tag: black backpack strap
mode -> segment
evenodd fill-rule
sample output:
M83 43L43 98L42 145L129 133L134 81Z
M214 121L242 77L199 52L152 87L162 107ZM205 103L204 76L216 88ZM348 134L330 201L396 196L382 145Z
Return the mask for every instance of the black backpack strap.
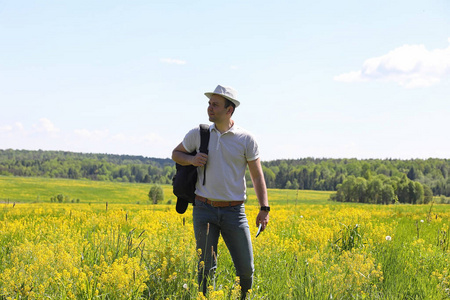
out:
M207 124L200 124L200 137L201 139L199 151L202 153L208 154L208 149L210 134L209 125ZM206 173L206 164L204 167L204 172L203 185L205 185Z

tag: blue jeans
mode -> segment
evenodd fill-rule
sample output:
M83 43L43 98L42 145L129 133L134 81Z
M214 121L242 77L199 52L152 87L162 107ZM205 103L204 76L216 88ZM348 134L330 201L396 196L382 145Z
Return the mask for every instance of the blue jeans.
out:
M217 247L220 233L230 253L236 271L236 275L240 277L240 282L243 298L252 286L254 266L253 259L253 253L249 227L245 211L244 204L230 207L215 207L197 200L195 200L195 205L193 209L193 219L196 242L197 249L201 249L201 254L199 258L198 275L198 279L199 287L205 295L208 283L208 279L212 279L217 267Z

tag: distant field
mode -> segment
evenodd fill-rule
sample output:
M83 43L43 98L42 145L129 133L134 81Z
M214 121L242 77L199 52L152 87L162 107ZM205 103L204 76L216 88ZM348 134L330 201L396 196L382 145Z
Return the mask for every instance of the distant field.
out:
M136 204L137 203L144 203L148 201L148 195L151 185L145 184L135 184L92 181L42 178L20 177L6 177L0 176L0 200L12 202L50 202L51 197L55 197L59 194L63 194L69 197L69 199L79 199L79 203L99 203L103 202Z
M18 177L0 176L0 202L50 202L50 198L62 194L68 197L69 201L79 199L79 203L100 203L135 204L148 204L148 194L152 184L107 182L99 181L76 180L26 177ZM315 191L269 189L269 198L271 205L278 204L326 204L330 195L333 192ZM163 203L175 202L175 197L172 193L172 189L171 185L163 185L165 199ZM253 188L248 188L248 205L257 205L256 197Z

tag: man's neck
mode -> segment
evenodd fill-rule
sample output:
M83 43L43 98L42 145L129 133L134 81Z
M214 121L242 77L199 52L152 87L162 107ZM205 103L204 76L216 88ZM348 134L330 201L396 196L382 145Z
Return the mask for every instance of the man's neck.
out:
M230 119L226 122L222 123L215 123L215 128L221 133L223 133L227 131L234 125L234 121Z

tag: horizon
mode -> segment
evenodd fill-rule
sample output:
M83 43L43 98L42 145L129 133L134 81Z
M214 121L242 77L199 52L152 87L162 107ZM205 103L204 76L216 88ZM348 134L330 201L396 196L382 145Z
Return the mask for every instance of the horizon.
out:
M412 160L424 160L422 161L431 160L449 160L449 158L427 157L429 158L416 158L406 159L389 157L385 158L368 158L346 157L313 157L309 157L287 158L278 158L270 160L260 160L263 162L281 161L294 160L303 160L307 159L320 160L356 160L360 161L369 160L382 160L380 161L395 160L405 161ZM140 155L124 154L107 153L97 152L78 152L62 150L47 150L39 149L35 150L25 149L1 149L0 147L0 151L5 151L9 150L14 151L27 151L40 152L38 151L47 152L60 152L77 154L96 155L126 156L137 157L141 157L147 159L173 160L169 157L157 157Z

